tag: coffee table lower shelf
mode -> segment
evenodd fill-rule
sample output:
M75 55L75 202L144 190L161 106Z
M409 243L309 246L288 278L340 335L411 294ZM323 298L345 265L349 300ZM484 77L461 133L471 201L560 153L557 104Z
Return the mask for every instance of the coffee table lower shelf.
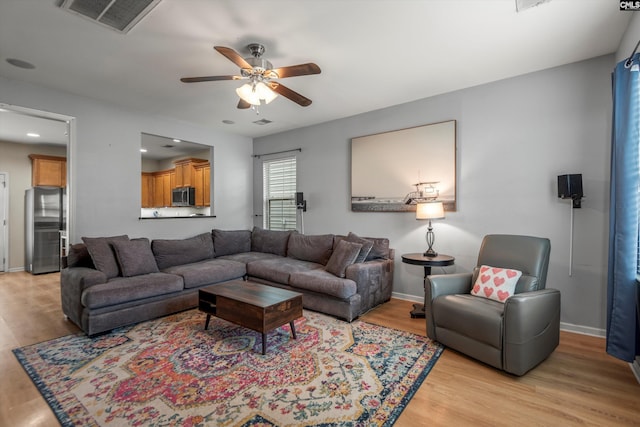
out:
M297 340L294 321L302 316L302 294L252 282L237 280L215 285L199 290L199 309L207 314L205 325L205 331L208 327L212 315L258 332L262 333L262 355L266 354L268 332L288 323L291 329L292 337Z

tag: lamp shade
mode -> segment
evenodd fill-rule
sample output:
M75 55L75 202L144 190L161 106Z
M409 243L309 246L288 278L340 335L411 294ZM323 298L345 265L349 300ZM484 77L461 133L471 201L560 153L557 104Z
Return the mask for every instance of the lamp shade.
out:
M416 219L441 219L445 218L444 211L443 202L429 202L427 203L421 203L417 204L416 213Z

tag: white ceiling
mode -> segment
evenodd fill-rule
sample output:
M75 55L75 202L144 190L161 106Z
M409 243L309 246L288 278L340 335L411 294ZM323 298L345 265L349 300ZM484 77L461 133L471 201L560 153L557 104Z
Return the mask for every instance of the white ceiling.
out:
M619 11L618 0L554 0L518 13L513 0L163 0L127 34L121 34L58 8L56 0L0 0L0 77L29 82L111 103L251 137L257 137L349 116L439 94L615 52L633 13ZM212 48L217 45L230 47L245 55L247 43L260 42L266 46L265 57L278 67L314 61L322 70L322 74L284 79L280 82L313 100L313 105L304 108L282 97L260 108L260 116L250 110L238 110L235 89L241 82L227 81L185 84L178 81L182 77L237 74L238 68ZM9 57L35 64L35 69L19 69L6 62ZM264 118L274 122L262 127L251 122ZM223 120L236 122L224 125Z

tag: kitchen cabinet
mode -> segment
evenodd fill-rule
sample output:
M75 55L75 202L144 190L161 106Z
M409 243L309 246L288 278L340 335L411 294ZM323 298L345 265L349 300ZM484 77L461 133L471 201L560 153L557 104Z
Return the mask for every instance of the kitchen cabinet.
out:
M166 207L171 206L171 190L175 181L175 173L171 170L165 170L152 173L153 190L152 207Z
M141 179L141 206L144 208L149 208L154 207L154 180L153 173L146 172L142 172Z
M176 162L176 168L153 172L142 172L141 177L141 208L149 208L170 207L172 204L172 189L179 187L195 187L196 206L210 206L210 165L208 161L201 159L192 159Z
M210 166L209 161L205 163L200 163L194 166L194 178L195 196L196 206L210 206Z
M43 186L66 187L66 158L54 156L34 154L30 154L29 157L32 162L32 186Z
M174 162L175 164L175 187L196 187L196 166L203 163L208 163L208 161L203 159L193 158L186 158Z

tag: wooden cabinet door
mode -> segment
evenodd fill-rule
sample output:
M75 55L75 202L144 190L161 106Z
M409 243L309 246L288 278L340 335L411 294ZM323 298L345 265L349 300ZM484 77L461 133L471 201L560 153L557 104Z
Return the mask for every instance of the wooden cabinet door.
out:
M176 163L175 168L175 187L182 187L185 185L184 182L184 171L186 168L184 163Z
M163 173L158 174L154 172L153 179L153 198L152 207L160 207L164 206L164 182L163 184L164 177Z
M163 176L163 201L164 199L163 206L168 207L172 205L172 189L175 182L175 173L168 173Z
M195 190L195 202L196 206L204 206L203 178L203 168L199 167L196 167L194 172Z
M154 182L153 173L143 172L141 176L141 208L149 208L154 206L154 197L153 186Z
M28 155L32 161L32 186L45 186L66 187L66 158L62 157L33 154Z
M194 168L194 183L196 198L196 205L199 206L205 206L205 207L210 205L210 167L208 162L197 164Z
M210 206L210 181L211 183L210 174L210 166L207 166L203 168L203 191L204 195L203 202L203 206Z

